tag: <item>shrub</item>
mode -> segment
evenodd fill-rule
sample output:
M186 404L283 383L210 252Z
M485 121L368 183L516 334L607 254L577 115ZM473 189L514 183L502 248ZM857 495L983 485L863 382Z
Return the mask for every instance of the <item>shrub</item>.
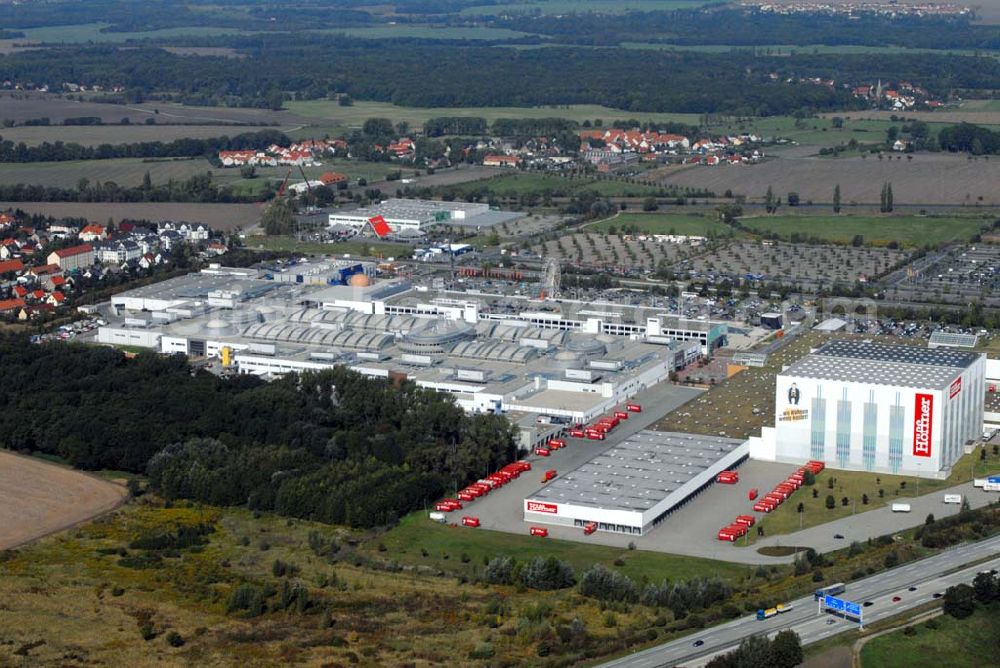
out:
M176 631L172 630L166 636L166 640L169 645L173 647L180 647L184 645L185 641L183 637Z
M608 569L602 565L597 564L585 572L581 578L579 588L581 594L600 600L634 602L638 600L638 591L633 581L625 575Z
M492 644L485 642L476 646L476 648L469 652L469 658L471 659L482 660L492 658L495 652Z
M154 639L157 635L153 626L151 622L145 622L140 628L140 634L144 641L149 641Z
M616 627L618 623L616 615L613 612L609 611L605 613L603 619L603 623L606 628L612 628Z

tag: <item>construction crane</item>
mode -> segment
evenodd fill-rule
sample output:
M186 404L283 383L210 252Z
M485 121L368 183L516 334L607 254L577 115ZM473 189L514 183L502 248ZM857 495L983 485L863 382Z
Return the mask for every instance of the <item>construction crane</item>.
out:
M284 195L286 187L292 171L293 170L289 169L286 174L284 179L278 188L276 196L281 197Z

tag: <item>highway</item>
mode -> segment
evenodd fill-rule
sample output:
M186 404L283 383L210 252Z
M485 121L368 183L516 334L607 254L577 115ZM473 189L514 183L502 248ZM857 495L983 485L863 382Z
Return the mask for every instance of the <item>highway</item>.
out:
M986 540L955 547L928 558L901 566L849 584L841 598L861 604L869 601L873 604L863 608L864 622L868 624L899 614L933 600L934 593L943 593L947 587L961 583L971 583L978 571L1000 568L1000 535ZM831 613L820 613L812 595L792 601L793 610L761 622L754 616L746 616L604 664L604 668L658 668L668 666L701 666L717 654L734 649L744 637L761 633L774 634L781 630L792 629L798 633L804 646L858 626L855 622L845 620ZM988 562L966 567L971 562L988 558ZM899 602L891 601L898 596Z

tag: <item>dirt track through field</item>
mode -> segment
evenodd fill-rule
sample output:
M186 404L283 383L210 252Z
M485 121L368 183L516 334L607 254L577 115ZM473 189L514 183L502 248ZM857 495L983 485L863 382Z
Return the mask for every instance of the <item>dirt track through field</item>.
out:
M83 473L0 450L0 549L10 549L91 519L118 506L126 495L125 488Z

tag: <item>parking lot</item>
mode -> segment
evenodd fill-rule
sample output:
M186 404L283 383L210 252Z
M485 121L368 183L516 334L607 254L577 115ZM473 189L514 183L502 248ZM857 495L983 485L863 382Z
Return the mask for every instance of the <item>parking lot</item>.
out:
M735 279L742 278L749 274L760 277L764 280L786 283L801 283L805 286L814 287L819 284L844 283L852 284L862 276L868 281L885 274L908 257L906 252L896 250L828 245L810 245L775 242L734 241L709 252L678 262L676 269L680 274L715 282L724 278Z

